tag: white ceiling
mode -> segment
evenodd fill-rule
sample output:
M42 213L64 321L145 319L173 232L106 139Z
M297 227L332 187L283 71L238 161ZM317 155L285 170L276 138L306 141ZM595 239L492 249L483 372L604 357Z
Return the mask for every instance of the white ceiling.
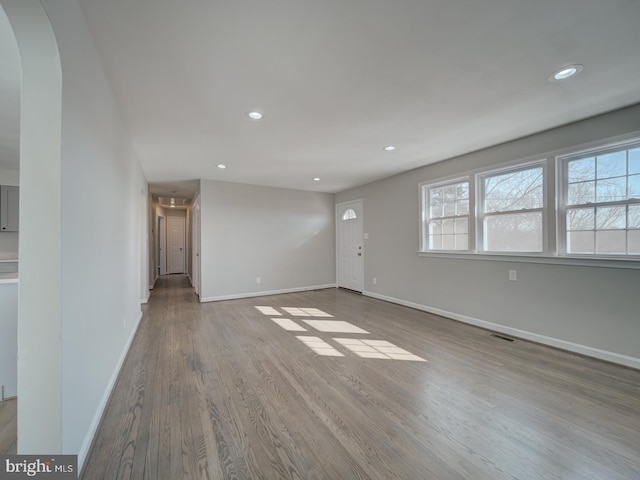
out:
M152 192L167 194L193 182L173 183L201 178L316 191L336 192L383 177L635 103L640 101L640 3L636 0L288 0L109 0L81 0ZM586 66L579 76L562 84L546 81L552 71L574 62ZM244 114L255 107L266 113L261 122L250 121ZM391 154L381 149L387 143L398 146ZM228 165L224 171L215 167L220 162Z

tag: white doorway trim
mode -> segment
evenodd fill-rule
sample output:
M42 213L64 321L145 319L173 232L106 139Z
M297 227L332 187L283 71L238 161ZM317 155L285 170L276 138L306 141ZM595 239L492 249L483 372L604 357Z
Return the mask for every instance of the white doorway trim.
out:
M363 214L364 210L362 198L357 200L336 204L336 282L337 286L360 292L364 291L364 251ZM352 218L343 221L343 216L347 210Z
M158 275L166 275L166 217L162 216L158 216L157 222L158 240Z
M200 196L197 196L193 204L192 211L192 273L193 277L192 280L195 293L200 297L200 266L201 268L200 258Z

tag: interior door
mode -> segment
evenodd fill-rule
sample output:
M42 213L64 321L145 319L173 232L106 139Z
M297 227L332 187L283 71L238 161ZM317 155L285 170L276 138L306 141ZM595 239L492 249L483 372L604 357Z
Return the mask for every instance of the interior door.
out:
M0 230L4 232L17 232L19 229L19 187L15 186L4 186L0 186Z
M362 200L358 200L337 205L336 211L337 217L337 256L338 286L361 292L363 291L364 279L363 221L363 204Z
M185 272L185 217L167 217L167 242L168 246L167 263L167 273L172 274Z

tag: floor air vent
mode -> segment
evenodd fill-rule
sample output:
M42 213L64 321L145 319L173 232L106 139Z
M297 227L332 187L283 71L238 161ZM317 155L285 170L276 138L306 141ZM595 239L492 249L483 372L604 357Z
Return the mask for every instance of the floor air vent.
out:
M490 336L504 340L509 342L513 342L516 341L512 338L507 337L496 333L491 333Z

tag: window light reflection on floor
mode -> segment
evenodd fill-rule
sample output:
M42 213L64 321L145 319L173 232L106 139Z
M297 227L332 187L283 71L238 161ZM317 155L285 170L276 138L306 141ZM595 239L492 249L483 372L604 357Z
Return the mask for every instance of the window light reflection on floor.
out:
M303 322L321 332L348 333L369 334L369 332L348 322L344 321L311 320L302 320Z
M333 338L333 340L353 353L363 358L384 359L425 362L426 360L385 340L369 340L353 338ZM370 334L369 332L357 326L345 321L331 320L301 319L295 321L282 315L276 308L267 306L254 306L259 311L266 316L278 316L278 318L269 318L286 331L299 332L307 331L307 329L298 323L300 321L320 332L331 333ZM302 335L296 337L318 355L340 357L344 357L344 354L319 337ZM333 316L317 308L303 307L279 307L293 317L326 317L333 318Z
M288 313L293 316L318 317L333 317L332 315L325 312L319 309L315 308L290 307L289 307L280 307Z
M344 355L329 344L318 337L310 336L295 336L312 350L319 355L326 356L332 356L343 357Z
M262 313L266 315L271 315L278 316L283 315L275 309L275 308L267 306L255 306L256 309Z
M285 318L271 318L272 322L273 321L285 330L290 331L307 331L307 329L299 325L291 319Z
M364 358L395 359L395 360L416 361L426 362L426 360L398 347L392 343L382 340L364 340L348 338L333 338L333 340L339 343L357 355Z

